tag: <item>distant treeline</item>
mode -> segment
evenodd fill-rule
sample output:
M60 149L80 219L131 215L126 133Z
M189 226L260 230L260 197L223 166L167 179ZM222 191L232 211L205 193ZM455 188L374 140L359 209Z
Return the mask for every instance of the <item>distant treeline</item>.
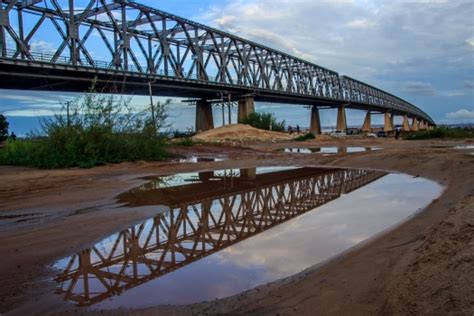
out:
M453 127L455 128L444 126L440 126L430 130L420 131L416 132L412 132L404 136L404 139L411 140L438 139L439 138L474 138L474 127Z

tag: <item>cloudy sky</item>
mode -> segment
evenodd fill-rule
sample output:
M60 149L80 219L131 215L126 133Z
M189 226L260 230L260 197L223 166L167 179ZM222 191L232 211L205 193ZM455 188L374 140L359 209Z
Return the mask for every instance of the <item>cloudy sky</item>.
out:
M298 0L139 0L143 3L212 26L289 53L338 72L359 79L393 93L420 107L440 123L474 122L474 1L376 1L364 0L332 1ZM42 115L50 113L50 109L71 95L0 91L0 111L9 115ZM49 44L46 36L31 44L46 50ZM137 104L145 101L137 98Z

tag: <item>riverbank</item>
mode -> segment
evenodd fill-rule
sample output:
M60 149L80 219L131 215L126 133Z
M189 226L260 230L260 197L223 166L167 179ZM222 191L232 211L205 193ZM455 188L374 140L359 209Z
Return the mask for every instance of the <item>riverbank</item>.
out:
M464 141L397 141L389 139L324 140L323 141L276 143L253 143L244 147L200 145L177 148L174 153L185 155L225 155L227 160L195 164L163 163L127 163L85 170L81 169L43 171L24 168L0 167L2 182L0 186L0 256L10 259L0 261L0 312L11 311L16 314L77 312L89 313L66 304L52 294L55 290L47 280L55 274L44 266L92 244L103 237L152 215L153 211L145 208L128 210L116 204L115 197L120 193L145 182L147 176L216 168L232 168L264 165L329 166L366 168L401 172L434 180L447 187L445 193L421 213L396 229L342 255L324 265L311 268L295 276L216 302L179 307L159 307L144 311L122 311L122 313L154 314L158 312L177 314L201 313L220 314L313 314L315 310L323 314L350 314L356 311L362 314L444 314L448 313L469 314L474 310L474 277L472 270L474 255L474 179L473 156L466 150L456 150L451 147ZM332 156L291 154L273 151L275 148L323 146L377 146L384 150Z

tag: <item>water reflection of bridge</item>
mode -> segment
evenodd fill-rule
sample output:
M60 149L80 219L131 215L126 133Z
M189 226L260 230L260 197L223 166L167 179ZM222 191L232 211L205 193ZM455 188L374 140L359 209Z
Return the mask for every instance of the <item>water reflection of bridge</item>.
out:
M71 256L64 270L57 278L60 285L58 291L68 300L76 302L80 307L94 304L175 270L282 223L338 198L343 193L349 193L385 175L385 173L365 170L352 170L309 168L301 168L262 174L256 174L255 169L241 170L239 174L217 175L213 172L201 173L196 182L183 185L161 188L152 182L147 186L132 191L121 197L134 205L148 205L165 204L171 209L167 212L159 215L150 220L114 235L93 247Z

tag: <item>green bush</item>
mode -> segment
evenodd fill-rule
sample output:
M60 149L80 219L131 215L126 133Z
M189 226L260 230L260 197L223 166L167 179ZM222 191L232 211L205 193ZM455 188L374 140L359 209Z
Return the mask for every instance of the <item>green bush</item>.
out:
M8 140L4 149L0 151L0 164L7 165L23 165L41 168L57 168L80 167L87 168L108 163L116 163L125 161L148 160L146 161L161 160L167 157L165 140L147 133L135 133L121 134L95 128L80 130L73 128L62 127L54 130L54 134L47 138L40 140Z
M146 160L148 161L164 159L167 155L166 150L167 141L165 137L158 135L156 131L164 125L166 108L170 102L158 103L154 109L155 115L151 116L148 111L133 112L128 105L129 100L114 96L106 95L100 95L91 90L88 94L72 102L67 103L66 114L56 115L54 119L42 121L44 137L35 136L29 140L8 140L4 148L0 152L0 164L7 165L23 165L41 168L91 167L108 163L116 163L126 161Z
M436 127L431 130L412 132L404 135L403 138L409 140L422 140L426 139L447 138L474 138L474 128L451 128L439 126L441 127Z
M186 137L176 142L174 142L175 145L180 146L192 146L194 143L193 139L190 137Z
M248 124L256 128L260 129L276 131L281 132L285 132L285 121L277 122L276 118L270 113L265 113L251 112L245 119L240 121L239 123Z
M296 138L294 139L297 141L304 141L312 139L315 139L315 135L311 133L307 133L307 134L299 136Z
M0 143L4 141L8 138L8 133L9 123L4 115L0 114Z

